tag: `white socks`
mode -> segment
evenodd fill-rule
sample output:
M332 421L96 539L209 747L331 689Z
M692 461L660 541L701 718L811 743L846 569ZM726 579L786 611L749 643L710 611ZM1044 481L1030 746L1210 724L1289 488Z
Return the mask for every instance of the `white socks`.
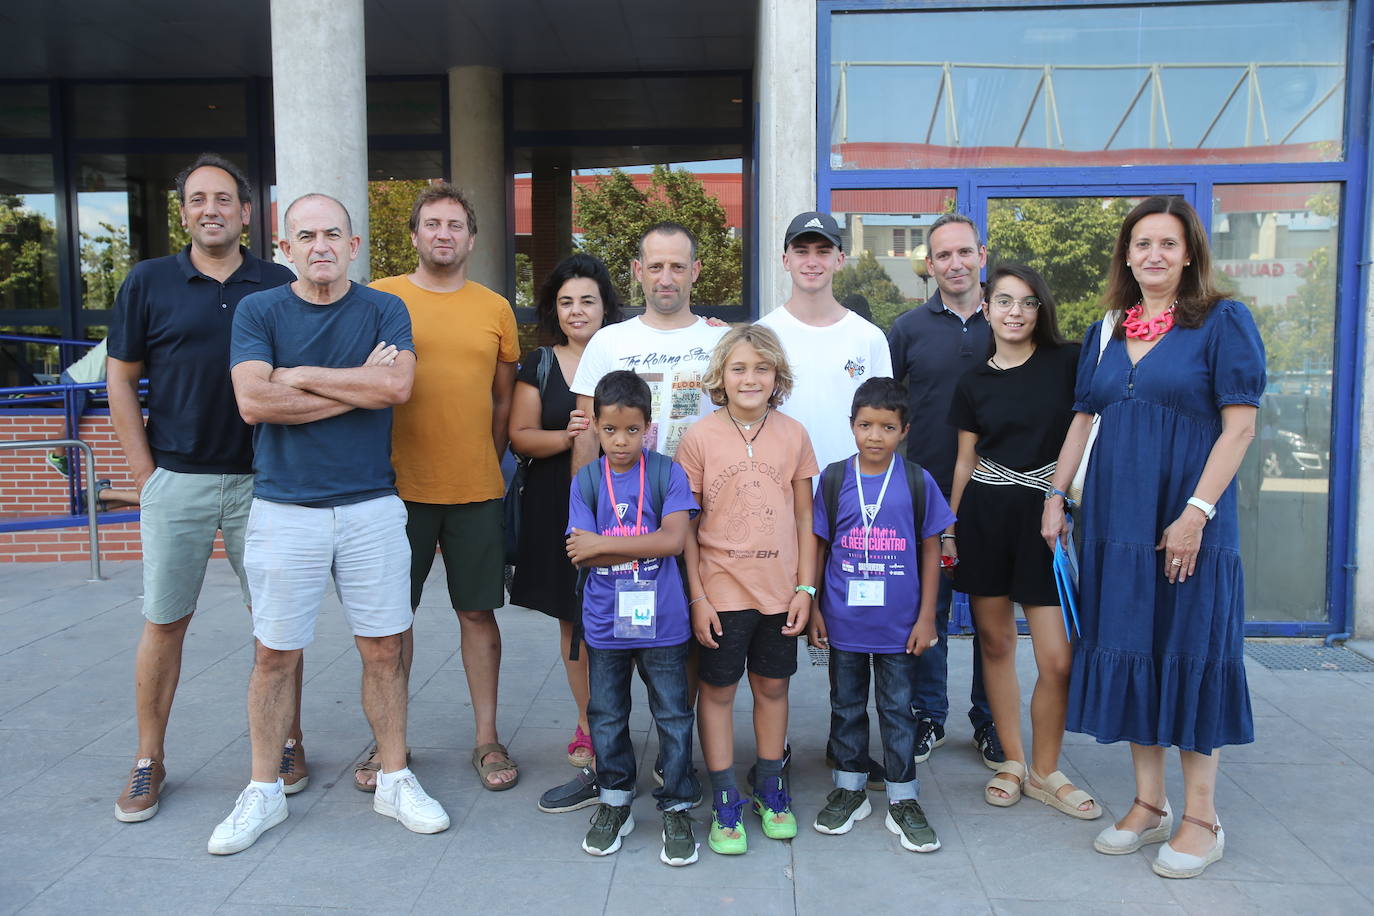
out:
M255 781L250 780L249 786L259 789L264 795L269 797L277 795L283 791L283 783L281 778L279 778L272 783Z
M393 784L399 780L413 775L409 767L403 767L402 769L390 773L379 771L377 787L380 789L390 789Z

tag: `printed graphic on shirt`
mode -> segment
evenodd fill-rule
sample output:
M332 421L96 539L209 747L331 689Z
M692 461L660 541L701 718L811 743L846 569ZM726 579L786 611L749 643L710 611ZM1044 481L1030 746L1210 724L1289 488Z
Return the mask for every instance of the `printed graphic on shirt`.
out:
M845 364L844 367L850 378L861 378L866 375L867 371L866 359L861 356L849 359Z
M894 578L904 577L910 574L909 558L913 556L911 540L895 527L872 527L866 539L863 527L853 526L837 538L837 547L854 551L852 556L839 552L841 570L845 573ZM873 504L864 505L864 513L870 521L875 518L879 507Z

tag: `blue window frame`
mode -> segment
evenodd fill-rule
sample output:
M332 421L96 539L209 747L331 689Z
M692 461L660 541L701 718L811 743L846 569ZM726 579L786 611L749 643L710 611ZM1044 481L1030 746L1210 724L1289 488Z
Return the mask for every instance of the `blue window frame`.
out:
M1350 630L1355 556L1354 519L1358 464L1358 409L1365 331L1361 298L1368 263L1360 263L1369 244L1371 113L1371 43L1374 39L1374 0L1352 0L1348 5L1344 86L1343 155L1332 161L1116 165L1052 167L886 168L863 170L834 167L830 142L837 106L833 106L832 25L835 14L867 11L984 14L991 9L1044 12L1048 5L1030 0L987 0L975 8L956 2L894 3L883 0L819 0L817 7L817 181L819 206L828 210L833 192L854 189L955 188L958 208L987 232L988 200L1000 197L1074 196L1137 196L1143 193L1179 194L1191 201L1209 230L1213 223L1214 188L1219 185L1328 183L1340 189L1336 266L1335 334L1331 385L1331 436L1325 568L1325 621L1251 621L1246 635L1338 636ZM1217 0L1167 0L1145 4L1155 16L1187 12L1187 7ZM1062 0L1052 10L1121 7L1096 0Z

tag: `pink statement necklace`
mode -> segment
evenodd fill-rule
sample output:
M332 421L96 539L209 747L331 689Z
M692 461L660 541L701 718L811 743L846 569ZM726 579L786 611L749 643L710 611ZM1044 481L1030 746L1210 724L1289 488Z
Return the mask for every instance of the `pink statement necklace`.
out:
M1174 327L1176 303L1172 304L1160 314L1150 319L1142 320L1140 316L1144 305L1140 302L1127 310L1122 325L1126 336L1148 342L1154 341L1170 331Z

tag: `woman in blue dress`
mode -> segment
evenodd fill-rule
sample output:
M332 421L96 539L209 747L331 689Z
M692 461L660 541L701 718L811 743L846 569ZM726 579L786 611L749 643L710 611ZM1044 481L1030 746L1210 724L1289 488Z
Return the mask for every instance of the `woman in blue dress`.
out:
M1066 535L1065 493L1084 454L1095 413L1101 417L1084 484L1081 513L1080 604L1082 633L1072 667L1067 728L1105 742L1130 741L1137 795L1125 816L1098 836L1093 846L1104 854L1129 854L1148 844L1164 842L1153 867L1162 877L1195 877L1223 855L1225 840L1213 804L1220 746L1253 742L1252 716L1243 662L1244 601L1239 545L1235 475L1254 433L1257 408L1266 383L1264 347L1248 309L1214 289L1207 240L1196 212L1182 199L1157 197L1142 201L1126 218L1116 241L1105 298L1109 317L1088 330L1079 364L1075 412L1044 507L1041 531L1049 544ZM1164 783L1164 747L1179 747L1186 794L1184 813L1176 834Z

